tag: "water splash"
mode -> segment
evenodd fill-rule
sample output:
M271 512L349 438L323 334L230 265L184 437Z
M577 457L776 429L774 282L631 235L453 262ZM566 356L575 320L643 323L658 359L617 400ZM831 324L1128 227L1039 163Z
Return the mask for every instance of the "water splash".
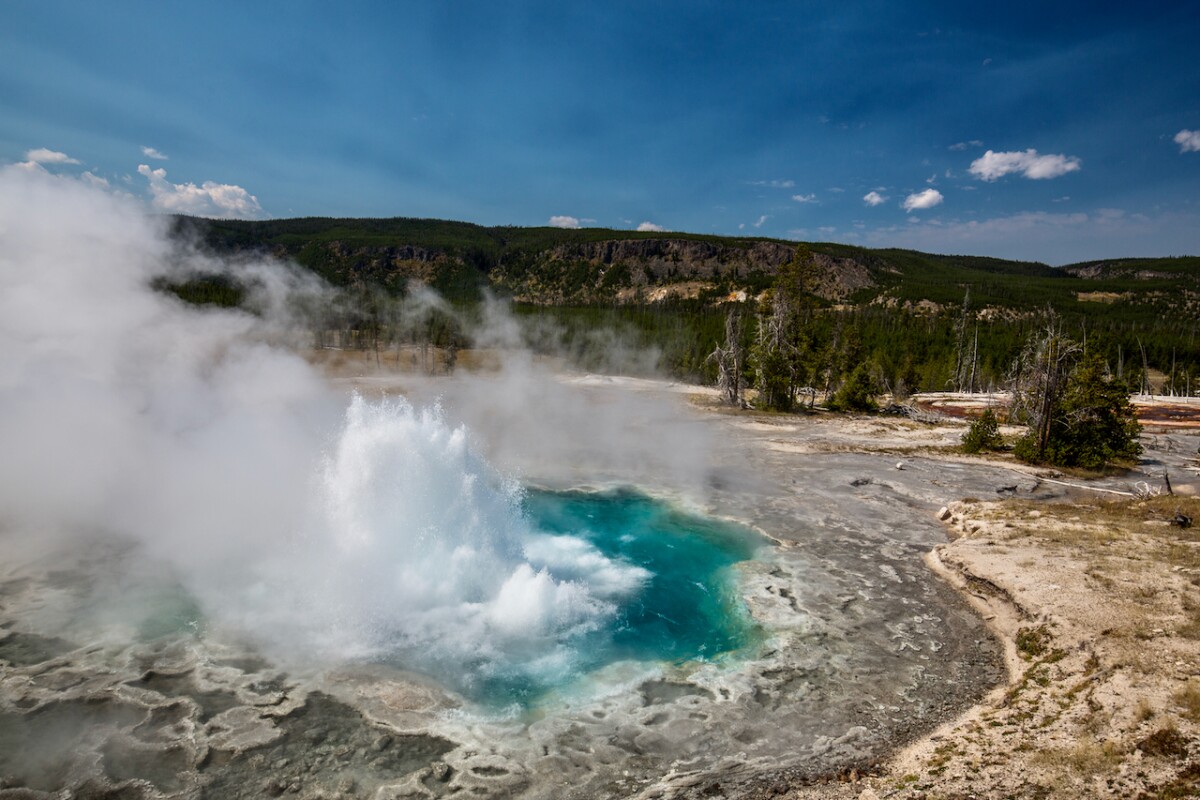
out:
M328 660L385 660L438 676L471 695L482 684L524 682L533 686L555 683L580 668L582 639L609 624L625 599L635 594L650 577L648 570L604 555L586 540L562 535L554 547L545 547L522 507L522 487L492 468L472 445L466 428L448 426L438 408L417 409L401 398L372 402L355 395L316 482L312 525L283 552L268 562L232 605L259 631L304 643L305 654Z

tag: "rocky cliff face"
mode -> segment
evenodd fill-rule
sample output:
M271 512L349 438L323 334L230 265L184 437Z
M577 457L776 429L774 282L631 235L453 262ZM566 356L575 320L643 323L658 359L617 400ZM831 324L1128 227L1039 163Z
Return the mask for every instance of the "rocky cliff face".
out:
M702 240L652 238L611 240L563 244L535 252L520 251L501 254L498 265L488 270L455 252L409 245L378 246L350 244L341 241L311 242L298 251L277 251L280 257L292 256L338 285L378 284L398 288L414 280L444 290L450 285L458 289L489 285L511 294L521 301L542 304L605 302L654 302L669 298L711 299L755 296L772 283L775 274L796 255L794 245L762 241L735 246ZM827 302L842 302L859 290L876 285L869 269L858 261L817 253L813 292ZM671 289L686 285L688 291L681 293Z
M624 264L632 268L636 266L650 280L671 277L716 277L753 271L773 272L793 257L794 247L771 242L757 242L746 248L724 246L704 241L672 239L637 239L561 245L544 253L549 260L562 262L581 261L601 265Z
M619 240L558 245L531 258L506 263L492 274L493 281L527 302L561 302L611 300L622 302L675 296L702 297L707 293L725 298L732 292L742 297L752 296L771 284L777 271L794 257L796 247L776 242L753 242L742 248L705 241L664 238ZM868 269L857 261L814 253L818 268L813 292L826 301L842 301L855 292L876 285ZM672 286L686 286L686 293L669 291ZM665 286L668 292L654 291Z
M869 270L862 264L850 258L836 258L816 252L813 256L818 268L815 272L815 282L810 288L819 298L832 302L844 301L857 292L877 285Z
M277 247L275 256L296 258L337 285L352 285L377 284L394 288L404 287L410 280L434 286L442 275L456 273L467 266L462 259L445 251L408 245L390 246L355 246L339 241L308 244L297 253Z

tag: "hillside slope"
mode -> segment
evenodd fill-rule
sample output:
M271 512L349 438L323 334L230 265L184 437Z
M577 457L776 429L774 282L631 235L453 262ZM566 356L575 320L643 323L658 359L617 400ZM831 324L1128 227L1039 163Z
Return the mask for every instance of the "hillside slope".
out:
M579 229L492 227L443 220L310 218L261 221L221 221L179 217L174 220L178 233L194 236L220 253L258 251L292 259L340 286L374 284L400 292L414 279L452 296L469 297L485 287L534 305L642 304L678 299L713 302L753 296L770 286L779 267L792 259L799 243L761 238L733 238L681 233L621 231L597 228ZM937 255L897 249L874 250L842 244L810 243L821 277L812 290L823 304L882 305L929 309L960 305L969 286L974 307L1025 312L1051 304L1063 312L1110 313L1119 309L1137 316L1200 311L1200 258L1126 259L1053 268L1043 264L970 256Z

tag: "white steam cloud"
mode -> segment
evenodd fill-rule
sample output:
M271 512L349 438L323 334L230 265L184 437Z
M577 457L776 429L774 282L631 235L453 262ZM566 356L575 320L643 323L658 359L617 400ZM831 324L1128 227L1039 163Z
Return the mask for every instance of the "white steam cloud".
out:
M648 221L643 221L638 225L636 230L642 232L664 232L666 228L658 224Z
M548 225L552 227L567 229L576 229L580 227L580 220L572 216L564 215L556 215L550 217Z
M1039 155L1035 148L1023 151L1003 152L986 151L984 155L972 162L968 171L980 180L991 182L1010 174L1019 174L1030 179L1052 179L1081 169L1081 162L1079 158L1061 154Z
M646 572L608 559L582 540L538 536L518 510L521 489L487 462L464 421L490 432L486 453L507 469L555 465L562 480L697 471L707 446L676 406L645 398L592 401L577 386L548 372L528 353L518 349L490 374L413 382L412 400L352 401L292 350L297 300L321 301L329 291L308 274L273 260L221 263L168 238L163 225L132 198L115 196L78 180L13 167L0 169L0 455L0 558L29 542L130 541L173 566L213 621L255 639L275 653L340 659L406 655L408 663L444 673L470 661L491 675L536 667L571 669L571 642L609 618L617 601L642 585ZM229 274L248 286L256 313L189 307L153 285L213 273ZM516 323L493 304L487 307L475 340L499 353L522 339ZM416 403L433 395L445 397L446 411ZM414 292L412 303L437 303Z

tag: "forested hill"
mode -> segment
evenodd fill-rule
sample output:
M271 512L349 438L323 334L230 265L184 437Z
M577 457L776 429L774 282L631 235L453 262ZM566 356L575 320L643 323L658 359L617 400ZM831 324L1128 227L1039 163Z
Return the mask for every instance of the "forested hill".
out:
M1053 268L1040 263L766 239L598 229L491 227L439 220L314 218L261 221L214 221L176 217L176 232L223 254L266 253L296 261L348 291L325 311L321 337L338 330L337 343L371 347L415 334L392 319L390 298L405 294L413 280L435 288L456 303L478 297L482 287L512 299L515 313L553 323L526 326L527 333L555 331L551 341L529 343L570 357L588 370L627 370L635 367L613 363L596 330L615 331L645 352L658 352L657 367L685 380L713 380L712 349L724 338L726 315L733 310L743 317L742 344L753 347L760 316L770 308L754 301L801 271L806 324L796 343L825 387L835 387L854 363L869 363L881 386L928 390L1002 385L1025 341L1045 323L1041 313L1052 306L1068 335L1105 357L1117 374L1157 376L1156 388L1200 387L1200 257L1113 260ZM243 287L226 277L210 276L167 288L194 303L241 303ZM462 340L448 322L429 336L441 344ZM969 339L971 356L969 381L958 372Z
M792 260L797 243L781 240L587 228L582 229L487 227L461 222L407 218L377 219L306 218L262 221L222 221L177 217L174 225L220 252L260 251L292 259L341 287L373 284L401 292L414 278L453 297L466 297L485 286L526 303L545 305L641 304L691 300L715 304L729 297L754 297L771 285L780 266ZM969 286L972 305L998 314L1027 311L1051 304L1065 313L1098 304L1126 307L1133 313L1195 313L1200 307L1200 258L1126 259L1053 268L1044 264L969 256L948 256L893 249L874 250L841 244L809 243L818 267L812 290L823 305L860 306L870 304L923 310L960 306Z

